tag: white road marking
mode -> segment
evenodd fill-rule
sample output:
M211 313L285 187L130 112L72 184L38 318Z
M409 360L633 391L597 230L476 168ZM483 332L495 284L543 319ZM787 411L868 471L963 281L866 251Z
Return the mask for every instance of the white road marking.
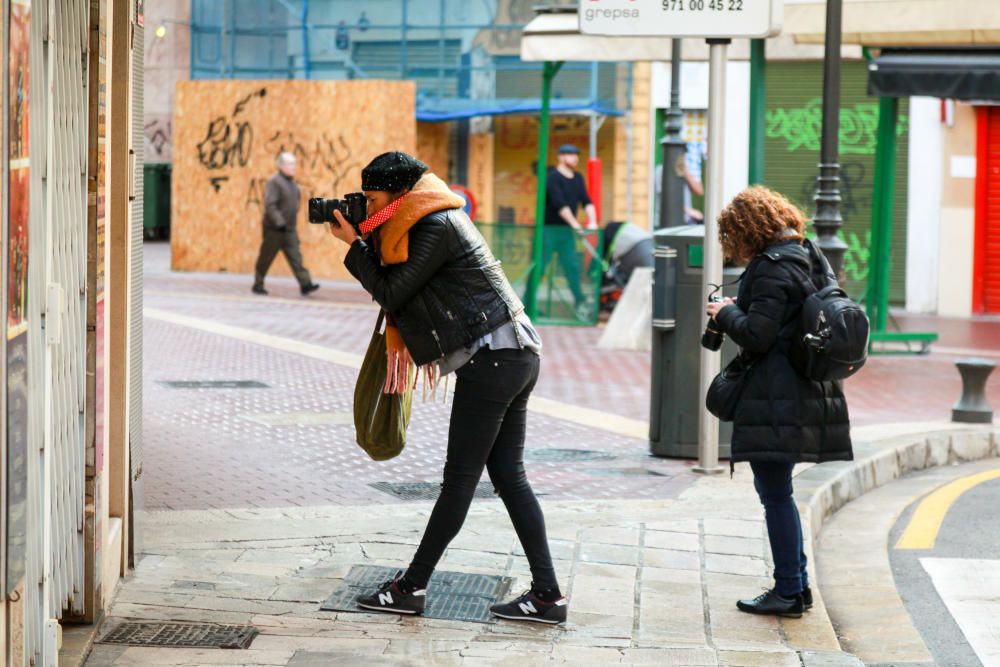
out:
M360 369L364 356L340 351L319 345L302 342L253 330L180 314L146 306L144 310L144 316L153 319L227 337L356 369ZM529 403L529 411L594 429L643 440L648 438L649 426L645 422L602 411L581 407L549 399L532 396Z
M925 558L921 558L921 564L930 577L938 593L973 649L985 667L1000 667L1000 560Z

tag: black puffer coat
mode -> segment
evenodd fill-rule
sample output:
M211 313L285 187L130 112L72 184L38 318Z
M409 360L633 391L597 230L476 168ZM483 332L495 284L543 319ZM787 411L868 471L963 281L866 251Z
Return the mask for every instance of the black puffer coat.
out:
M502 326L523 311L524 307L509 283L498 261L477 229L464 212L457 208L427 214L410 228L408 236L409 259L403 264L383 266L373 246L360 241L353 244L345 259L347 268L382 307L391 314L415 363L422 366L470 344Z
M736 411L732 441L732 461L819 462L853 459L847 403L840 382L814 382L800 375L791 364L788 353L794 336L801 335L800 312L807 293L796 277L799 273L791 266L796 264L810 274L814 273L808 250L793 240L773 245L751 261L743 276L736 304L722 309L715 318L726 334L740 347L745 358L753 363Z

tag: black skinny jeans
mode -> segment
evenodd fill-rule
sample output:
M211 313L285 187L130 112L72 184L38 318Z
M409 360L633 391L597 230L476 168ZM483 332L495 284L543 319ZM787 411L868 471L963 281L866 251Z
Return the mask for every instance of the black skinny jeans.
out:
M543 513L526 477L523 462L528 398L537 381L540 364L539 356L528 350L493 350L485 347L458 371L449 432L447 458L444 469L442 492L434 507L420 545L407 572L407 579L421 587L426 586L433 571L448 545L458 533L465 520L484 467L507 510L530 565L534 587L541 589L556 587L557 583L548 545Z
M774 571L775 589L778 594L787 597L801 593L808 585L807 562L800 519L793 497L792 475L794 463L750 462L754 477L754 485L764 509L768 535L775 567Z

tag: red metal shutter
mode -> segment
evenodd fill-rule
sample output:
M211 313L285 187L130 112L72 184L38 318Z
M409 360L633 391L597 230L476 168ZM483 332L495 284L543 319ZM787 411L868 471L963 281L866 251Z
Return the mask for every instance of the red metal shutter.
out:
M988 313L1000 313L1000 107L990 107L983 111L987 114L984 157L986 162L985 168L980 171L985 180L982 202L984 209L983 213L984 229L980 237L983 246L980 250L983 264L982 279L983 310Z

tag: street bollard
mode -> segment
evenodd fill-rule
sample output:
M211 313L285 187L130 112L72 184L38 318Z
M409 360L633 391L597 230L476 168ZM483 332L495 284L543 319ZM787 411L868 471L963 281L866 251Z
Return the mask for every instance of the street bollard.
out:
M961 399L954 406L952 412L952 421L964 423L992 423L993 411L986 399L985 386L987 379L996 366L995 362L978 358L965 358L957 361L956 365L961 375L963 386Z

